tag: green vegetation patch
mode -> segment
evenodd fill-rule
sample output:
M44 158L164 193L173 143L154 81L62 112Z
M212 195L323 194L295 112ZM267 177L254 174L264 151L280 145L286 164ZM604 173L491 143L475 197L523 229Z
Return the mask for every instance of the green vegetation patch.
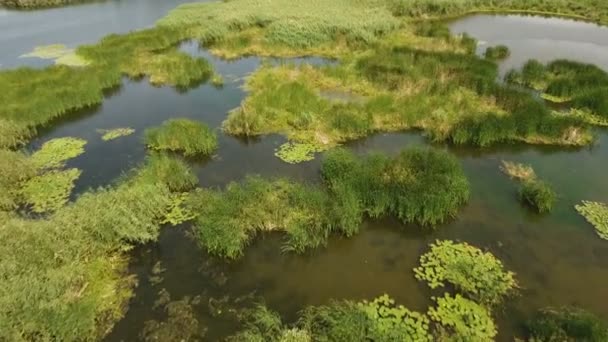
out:
M56 59L71 52L72 51L62 44L54 44L50 45L42 46L35 47L33 51L26 54L20 56L21 58L25 58L34 57L44 59Z
M164 122L160 127L147 129L144 134L146 145L153 150L164 150L178 152L182 153L186 156L203 155L210 155L218 148L217 136L206 124L188 119L171 119Z
M530 181L524 181L521 186L519 192L519 196L521 201L529 205L539 213L543 213L550 212L552 209L556 200L557 196L555 192L549 184L540 180L534 180Z
M23 153L5 150L0 150L0 212L16 209L21 201L21 188L24 182L33 177L37 174L37 167L28 156Z
M205 81L211 77L212 73L212 66L207 60L200 58L195 58L186 53L175 51L168 51L165 53L141 53L136 56L130 64L127 64L126 73L133 77L138 77L148 75L150 83L154 85L170 85L182 88L187 88Z
M80 176L81 171L77 169L70 169L61 171L51 171L29 179L24 185L22 191L25 202L31 205L34 212L40 213L53 212L64 206L67 202L75 181Z
M540 310L534 318L528 322L527 326L531 340L538 341L604 341L608 340L608 325L598 317L589 312L578 308L570 307L563 307L561 308L548 308Z
M40 168L46 169L55 168L59 168L63 166L67 160L74 158L84 153L84 146L86 145L86 141L79 138L66 137L62 138L58 138L50 140L44 143L40 149L34 153L31 157L34 163Z
M507 46L503 45L497 45L499 46L489 47L487 48L484 54L485 57L492 60L501 60L506 58L510 56L510 51Z
M492 341L497 334L497 328L487 308L457 294L454 297L446 293L444 297L434 298L438 307L431 307L428 312L430 319L436 322L440 325L438 335L438 340L455 341Z
M294 164L312 160L314 159L314 153L321 151L318 147L312 144L293 143L289 142L280 146L278 150L275 153L276 156L287 163Z
M431 288L443 287L448 283L452 284L461 292L477 302L492 305L500 303L505 297L513 292L517 287L514 273L504 269L503 264L489 252L485 252L466 243L456 243L452 241L447 240L443 241L437 241L431 245L431 250L420 257L421 266L414 269L415 275L418 280L426 281Z
M603 239L608 240L608 205L598 202L584 201L580 204L575 206L576 210L583 216L584 216L587 221L594 226L597 233L599 237Z
M102 140L107 141L113 140L122 137L130 135L134 133L135 129L127 127L122 128L106 129L101 129L97 132L102 134Z
M166 320L160 321L154 320L146 321L139 337L144 341L197 341L202 339L206 333L206 328L201 325L198 320L194 310L195 306L200 305L200 298L183 297L183 299L169 302L164 305L164 310L167 316Z

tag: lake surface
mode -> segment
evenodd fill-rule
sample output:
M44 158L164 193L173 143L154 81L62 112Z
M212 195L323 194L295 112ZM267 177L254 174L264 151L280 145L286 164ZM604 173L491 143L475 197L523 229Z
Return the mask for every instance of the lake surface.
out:
M449 150L459 158L471 183L471 199L455 220L432 231L426 231L414 225L405 226L390 218L367 221L360 234L350 239L333 237L326 248L299 255L281 254L282 237L278 234L260 235L246 251L242 259L229 263L210 257L187 235L188 225L163 229L159 242L135 248L130 269L139 277L139 285L125 317L108 337L107 341L135 341L147 320L164 318L160 310L152 308L161 289L166 289L174 300L187 296L201 295L202 305L196 307L197 319L208 328L207 339L216 340L234 331L235 323L231 307L238 307L262 298L270 308L278 311L288 323L297 317L297 311L308 305L324 304L333 299L371 299L386 292L410 309L425 311L432 295L442 294L414 279L412 270L430 243L437 239L453 239L467 242L492 252L516 273L521 288L520 295L496 312L500 341L510 341L522 331L522 323L533 311L546 306L578 305L608 319L608 242L599 239L573 206L583 200L608 201L608 133L599 129L595 146L581 149L552 148L517 145L487 149L479 149L434 145ZM241 88L244 78L261 64L260 58L248 58L227 62L210 56L193 44L183 44L184 51L208 57L227 82L220 90L207 84L183 93L169 87L152 87L145 81L125 81L121 87L109 93L102 105L70 115L43 133L27 147L33 150L47 140L65 135L87 139L86 153L68 163L83 170L74 193L80 193L91 187L105 186L142 161L146 153L141 139L143 130L172 117L187 117L202 121L218 130L220 147L217 155L209 159L191 162L203 186L222 186L250 174L290 177L301 181L318 182L321 156L313 161L297 165L286 164L274 156L274 150L286 140L278 136L268 136L246 141L222 134L219 128L228 111L238 106L246 94ZM0 63L5 67L43 62L17 58L38 45L61 43L71 45L93 42L104 35L148 26L181 1L130 0L121 2L115 1L33 12L0 11ZM501 71L520 66L530 57L546 61L556 58L569 58L592 63L608 69L608 32L606 28L569 20L532 17L476 15L451 22L453 32L467 32L485 43L480 45L480 54L486 45L506 44L513 54L501 64ZM549 215L535 215L516 200L517 185L498 170L502 159L531 164L541 178L553 184L560 196L555 210ZM395 154L408 146L429 144L418 132L375 135L346 145L361 154L374 150ZM126 126L136 128L136 134L105 143L95 130ZM165 269L160 284L149 281L157 262ZM326 63L318 58L291 60L297 63Z

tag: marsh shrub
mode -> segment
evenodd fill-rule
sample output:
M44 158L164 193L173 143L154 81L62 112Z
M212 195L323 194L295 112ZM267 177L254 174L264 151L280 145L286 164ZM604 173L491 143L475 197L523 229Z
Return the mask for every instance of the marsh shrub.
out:
M564 307L560 308L548 308L540 310L534 318L528 322L527 326L530 338L536 341L583 341L596 342L608 340L608 325L598 317L589 312L578 308L570 307Z
M188 119L171 119L164 122L160 127L147 129L144 133L146 145L153 150L181 152L186 156L203 155L210 155L218 148L217 136L206 124Z
M556 194L549 184L539 180L532 180L530 181L524 181L521 186L519 192L520 200L534 208L539 213L545 213L551 211L556 200Z

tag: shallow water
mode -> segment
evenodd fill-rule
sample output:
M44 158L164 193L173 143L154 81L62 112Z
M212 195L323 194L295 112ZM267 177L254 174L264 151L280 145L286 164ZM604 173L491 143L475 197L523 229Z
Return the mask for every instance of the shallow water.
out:
M210 257L187 236L188 225L164 229L158 242L137 248L133 253L132 272L139 275L139 285L125 317L108 337L108 341L135 341L146 320L162 317L152 306L161 287L167 289L174 300L189 295L203 295L203 305L196 310L202 324L209 328L207 339L215 340L235 330L235 322L228 309L218 316L209 315L208 301L228 296L229 303L244 296L260 297L288 321L295 319L297 311L307 305L325 304L331 299L368 299L387 293L409 308L424 311L430 304L430 296L442 291L432 291L414 279L412 269L430 242L436 239L457 239L490 250L515 272L522 288L520 294L497 312L501 341L510 341L522 331L522 321L536 309L547 306L578 305L608 319L608 286L608 243L597 238L592 228L575 212L573 205L583 200L608 201L608 182L604 179L608 166L608 133L598 129L598 143L591 148L571 149L513 145L489 149L435 146L448 149L461 160L472 187L471 200L454 221L441 226L435 231L425 231L414 225L403 226L392 218L366 221L360 234L350 239L333 237L325 249L319 249L300 256L280 253L281 235L273 234L258 237L246 251L243 259L228 263ZM83 170L74 193L80 193L88 188L107 185L143 160L145 152L141 139L145 128L157 125L171 117L187 117L203 121L218 130L220 147L217 155L207 160L191 161L203 186L221 186L250 174L291 177L302 181L317 182L322 156L313 161L297 165L284 164L272 154L285 138L273 135L246 141L222 134L219 128L228 111L238 106L246 93L241 89L244 77L260 65L260 58L247 58L231 62L222 61L197 50L197 45L185 44L183 50L209 58L226 82L220 90L207 84L183 93L168 87L154 88L145 81L125 81L122 87L110 92L102 105L70 116L45 131L28 147L33 149L49 139L69 135L87 139L86 153L71 161L69 165ZM0 50L0 59L5 66L23 64L25 60L16 57L38 45L57 43L75 44L93 41L109 32L122 31L149 25L180 1L133 1L92 4L37 12L0 12L0 43L13 42L16 51ZM519 66L529 58L545 60L564 57L595 63L608 69L608 30L589 24L567 20L530 17L479 15L458 20L451 25L453 32L467 32L490 45L505 44L512 50L512 56L501 64L502 71ZM532 164L539 176L554 185L561 196L552 214L540 216L521 206L516 199L517 185L499 171L500 162L505 159ZM347 144L349 148L361 153L378 150L393 154L408 146L429 144L418 132L381 134ZM125 21L116 29L107 21L77 30L62 27L60 18L78 15L113 19L113 14L124 15ZM105 143L95 130L129 126L137 130L133 135ZM148 278L158 260L166 270L161 283L154 286ZM130 21L121 6L135 13L149 13L144 19ZM10 37L29 19L31 24L20 38ZM297 63L325 63L319 59L297 59ZM46 29L33 22L47 23Z

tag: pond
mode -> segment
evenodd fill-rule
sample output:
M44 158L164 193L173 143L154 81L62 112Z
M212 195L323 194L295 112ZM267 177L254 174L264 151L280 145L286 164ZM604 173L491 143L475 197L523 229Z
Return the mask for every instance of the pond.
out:
M131 270L138 275L139 285L125 317L107 337L107 341L132 341L137 339L145 321L159 318L159 311L153 308L160 289L166 289L173 299L201 295L204 303L196 312L202 324L208 328L207 339L216 340L234 331L235 325L229 310L220 309L261 298L288 321L295 319L298 310L308 305L324 304L333 299L368 299L387 293L410 309L424 311L430 303L430 296L436 294L414 278L412 270L430 243L437 239L461 240L491 251L517 274L522 294L508 302L504 310L497 313L500 341L510 341L522 331L522 322L535 310L547 306L578 305L608 320L608 307L603 299L608 297L608 243L597 238L592 228L573 209L581 200L608 201L608 182L604 179L608 165L608 133L599 129L597 144L587 148L573 149L513 145L486 149L443 146L461 160L472 188L471 201L452 222L426 232L413 225L404 226L393 219L367 220L361 234L349 239L332 237L327 247L300 256L281 253L279 235L258 236L239 261L229 263L211 258L188 237L188 225L164 229L158 242L140 247L133 251ZM145 81L125 81L121 87L110 92L101 106L71 115L57 122L35 139L28 148L34 149L54 137L73 136L87 140L86 153L70 161L69 166L84 170L73 193L78 194L92 187L105 186L142 161L145 155L142 134L145 128L158 125L170 117L186 117L202 121L218 130L220 147L215 157L192 162L202 186L222 186L250 174L287 177L309 182L318 182L321 156L313 161L296 165L286 164L274 156L274 150L285 141L283 137L269 136L246 141L222 134L219 128L228 111L238 106L246 94L242 89L243 79L261 64L260 58L247 58L228 62L213 57L188 42L181 49L208 58L226 81L222 88L205 85L183 92L167 87L152 87ZM17 58L39 44L65 43L70 46L94 41L106 34L149 26L169 9L184 1L115 1L33 12L0 12L0 45L12 47L0 50L0 63L4 68L23 64L45 65L40 61ZM474 15L450 23L453 33L467 32L481 41L479 52L489 45L506 44L513 53L500 66L503 73L531 58L546 61L562 57L595 64L608 70L608 28L570 20L520 16ZM559 195L557 206L550 215L539 216L519 204L516 198L517 185L499 171L501 159L531 164L541 178L553 184ZM429 144L418 132L377 134L346 145L357 152L382 151L393 154L408 146ZM132 126L136 134L105 143L96 130ZM158 261L164 270L161 283L150 280ZM290 61L297 63L328 63L321 59L303 58Z

